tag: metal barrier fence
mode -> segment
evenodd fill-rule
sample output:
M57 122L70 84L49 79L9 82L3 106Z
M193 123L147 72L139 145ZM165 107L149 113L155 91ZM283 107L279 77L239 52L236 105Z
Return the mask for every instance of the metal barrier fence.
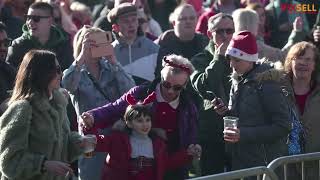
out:
M280 157L272 161L267 167L263 166L251 168L240 170L223 173L212 175L194 178L191 179L194 180L232 180L239 179L243 180L244 178L249 177L256 176L258 180L280 180L276 174L274 170L282 166L283 166L284 178L284 180L288 180L287 175L287 165L293 163L301 163L301 172L302 180L305 180L305 164L303 164L307 161L318 161L319 167L319 176L320 174L320 152L314 152L316 153L311 153L296 155ZM320 177L317 178L320 180Z
M320 152L316 152L314 153L310 153L297 155L287 156L281 157L274 160L267 166L267 168L274 172L275 169L279 167L283 166L284 178L284 180L288 180L287 175L288 168L287 166L288 164L297 163L301 163L301 174L302 180L306 179L305 178L305 162L308 161L318 161L318 164L320 169ZM267 176L262 179L267 180L268 180ZM320 170L319 168L318 170L318 171L320 175ZM318 177L318 180L320 180L320 177Z
M271 179L269 180L278 180L278 178L275 173L266 167L264 166L259 166L261 167L257 167L240 170L223 173L212 175L194 178L191 180L230 180L239 179L243 180L244 178L249 177L256 176L257 178L257 180L261 180L263 176L264 175L265 175Z

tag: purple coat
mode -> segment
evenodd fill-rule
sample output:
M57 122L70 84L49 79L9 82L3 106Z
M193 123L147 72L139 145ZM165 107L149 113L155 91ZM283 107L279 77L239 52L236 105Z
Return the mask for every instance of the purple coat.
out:
M151 83L138 86L134 87L131 89L117 100L115 102L107 104L101 107L99 107L89 111L94 117L95 122L94 127L112 127L113 123L123 117L126 109L129 104L126 101L126 95L131 94L136 100L142 100L154 91L156 86L159 82L159 80L156 80ZM178 113L179 132L180 140L180 147L186 148L190 144L196 143L197 130L198 124L198 111L194 101L192 100L192 96L188 94L189 93L184 90L181 92L179 105L177 109ZM154 112L155 106L157 102L154 102L152 108Z

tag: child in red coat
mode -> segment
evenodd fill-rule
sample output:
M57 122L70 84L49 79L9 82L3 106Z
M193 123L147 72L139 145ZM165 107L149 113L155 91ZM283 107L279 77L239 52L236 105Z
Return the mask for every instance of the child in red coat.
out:
M109 153L110 158L107 159L102 179L107 180L162 180L166 170L170 170L184 166L191 162L192 158L199 158L201 151L201 147L198 145L190 145L187 150L181 150L176 153L169 156L165 142L162 138L159 137L159 129L155 130L151 129L151 118L152 116L148 106L140 104L136 105L129 105L124 116L125 124L121 127L113 128L113 132L108 136L99 135L97 138L98 140L96 151Z

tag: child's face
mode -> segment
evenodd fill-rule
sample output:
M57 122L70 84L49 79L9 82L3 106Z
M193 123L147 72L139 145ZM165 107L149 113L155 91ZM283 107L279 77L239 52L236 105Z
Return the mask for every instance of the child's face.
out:
M134 130L138 133L144 135L148 135L149 131L150 132L152 124L151 121L151 117L149 116L142 115L142 116L136 119L134 119L130 122L127 123L128 127Z

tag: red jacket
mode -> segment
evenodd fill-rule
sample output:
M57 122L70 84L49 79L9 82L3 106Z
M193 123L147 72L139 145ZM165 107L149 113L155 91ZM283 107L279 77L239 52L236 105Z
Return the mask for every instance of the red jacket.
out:
M106 163L103 171L103 175L102 180L129 180L130 175L129 172L129 161L131 158L131 147L128 133L121 131L114 131L108 136L98 136L98 142L96 147L96 151L101 152L109 152L110 159ZM156 177L150 177L150 179L163 180L164 175L167 170L169 170L181 167L191 162L192 156L187 154L186 150L182 150L176 153L169 156L167 150L165 142L159 137L152 138L153 145L153 149L155 161L155 166Z

